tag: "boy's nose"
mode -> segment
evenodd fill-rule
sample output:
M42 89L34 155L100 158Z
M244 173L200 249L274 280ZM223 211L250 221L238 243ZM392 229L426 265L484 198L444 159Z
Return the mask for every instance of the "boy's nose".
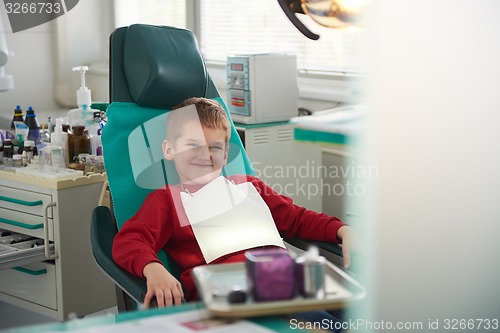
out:
M197 154L198 158L206 160L210 160L212 156L211 150L210 149L208 145L206 145L198 147L197 152Z

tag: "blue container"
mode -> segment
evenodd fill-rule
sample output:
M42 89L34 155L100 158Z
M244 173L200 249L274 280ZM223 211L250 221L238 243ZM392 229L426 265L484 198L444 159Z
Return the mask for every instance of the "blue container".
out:
M28 138L28 140L30 140L34 141L36 145L40 143L40 126L36 117L36 116L35 112L31 106L30 105L27 111L26 110L25 122L29 129Z

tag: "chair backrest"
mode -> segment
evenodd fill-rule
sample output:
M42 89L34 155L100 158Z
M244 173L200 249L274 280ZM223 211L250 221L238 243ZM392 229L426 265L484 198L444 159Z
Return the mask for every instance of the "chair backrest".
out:
M117 29L110 37L110 93L111 103L106 112L108 120L102 134L105 167L113 203L118 230L125 221L134 215L142 204L145 198L152 190L176 182L176 173L172 172L173 166L163 158L161 143L165 137L166 119L170 108L190 97L204 97L217 100L225 109L230 119L227 109L208 73L194 35L188 30L169 27L137 24ZM252 174L253 170L234 126L231 120L231 129L229 161L224 170L224 174ZM170 266L166 258L162 257L165 263Z
M156 26L140 24L135 24L128 27L117 28L110 36L110 102L133 102L140 106L163 109L169 109L189 97L201 97L212 98L219 97L219 93L216 88L208 73L194 34L189 30L165 26Z

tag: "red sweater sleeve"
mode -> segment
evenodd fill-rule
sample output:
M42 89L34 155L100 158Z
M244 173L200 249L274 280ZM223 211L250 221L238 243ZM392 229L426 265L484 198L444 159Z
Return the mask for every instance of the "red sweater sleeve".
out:
M174 206L168 190L156 190L148 195L140 209L132 218L125 222L113 241L113 260L120 266L126 270L140 277L143 277L143 268L150 262L161 262L157 256L157 252L162 249L170 238L172 233L171 225L168 221Z
M291 198L281 195L274 191L261 180L252 176L248 176L248 181L252 182L268 206L278 229L283 237L290 237L288 238L298 237L307 240L312 240L325 241L339 243L337 236L338 229L345 224L338 218L315 212L294 204Z

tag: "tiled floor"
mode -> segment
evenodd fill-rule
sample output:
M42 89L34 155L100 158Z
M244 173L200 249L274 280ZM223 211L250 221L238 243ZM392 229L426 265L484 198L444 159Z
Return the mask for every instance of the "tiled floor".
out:
M53 322L58 322L55 319L29 311L19 307L5 303L0 301L0 330L25 326L28 326ZM116 307L108 309L88 315L87 317L102 315L109 313L117 313Z

